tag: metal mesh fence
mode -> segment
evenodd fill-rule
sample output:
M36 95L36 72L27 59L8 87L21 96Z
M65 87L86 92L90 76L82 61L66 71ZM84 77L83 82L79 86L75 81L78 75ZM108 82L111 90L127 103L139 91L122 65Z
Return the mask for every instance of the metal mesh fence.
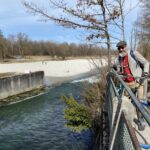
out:
M136 150L133 143L130 135L129 132L125 118L123 113L122 112L121 117L119 123L118 129L116 135L115 141L114 143L113 150Z
M117 88L116 90L113 84L112 85L111 79L113 79L113 77L111 73L109 76L108 74L107 82L108 80L107 84L106 101L108 115L110 127L111 131L112 129L111 133L110 141L110 145L113 144L112 149L115 150L136 150L140 149L139 144L136 137L133 139L134 136L133 135L134 133L129 130L128 124L123 112L121 113L121 117L120 117L118 125L117 130L116 132L112 131L115 129L116 122L111 126L113 115L113 101L114 97L118 96L119 94L120 93L116 94ZM112 138L113 136L115 137L114 139ZM111 141L112 140L114 140L114 142ZM120 99L119 97L118 99ZM117 114L116 115L117 117Z

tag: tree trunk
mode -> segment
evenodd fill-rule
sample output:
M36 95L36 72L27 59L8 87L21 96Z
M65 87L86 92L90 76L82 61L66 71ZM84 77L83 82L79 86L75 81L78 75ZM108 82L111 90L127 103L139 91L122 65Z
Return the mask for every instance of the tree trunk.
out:
M1 51L2 57L3 62L4 60L5 57L4 56L4 51L2 47Z
M108 53L108 71L110 69L111 63L111 54L110 50L111 52L110 45L110 37L108 32L108 28L106 18L105 8L104 3L105 0L103 0L99 2L101 6L103 15L104 25L106 38L106 42Z

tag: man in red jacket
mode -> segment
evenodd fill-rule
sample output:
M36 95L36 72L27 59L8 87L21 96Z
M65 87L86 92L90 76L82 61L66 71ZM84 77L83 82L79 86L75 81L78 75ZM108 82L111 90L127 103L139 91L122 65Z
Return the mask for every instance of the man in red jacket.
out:
M119 54L115 61L115 65L118 70L117 71L121 74L126 76L128 76L124 78L125 83L132 89L135 89L133 88L138 87L138 98L141 99L145 98L143 93L143 89L144 81L142 84L140 77L145 78L149 77L148 76L149 68L149 63L140 53L136 51L132 52L127 50L127 43L125 41L121 41L115 46L117 46ZM135 77L138 77L138 79L133 78ZM140 67L143 66L142 68ZM139 65L140 64L142 65Z
M137 95L138 99L141 99L146 98L146 94L147 92L145 92L145 97L144 94L144 84L146 85L146 81L145 79L145 83L143 82L144 77L146 79L148 77L149 67L149 63L139 52L135 51L128 51L127 48L127 44L125 41L121 41L116 45L118 49L119 55L116 59L114 64L115 64L117 71L121 74L126 76L124 79L125 83L133 90L137 89ZM142 116L140 115L142 114L137 111L138 121L138 126L139 130L144 130L144 126L142 123L144 122ZM142 77L143 78L141 81L140 77ZM138 79L134 78L137 77L138 77ZM147 91L147 89L145 90Z

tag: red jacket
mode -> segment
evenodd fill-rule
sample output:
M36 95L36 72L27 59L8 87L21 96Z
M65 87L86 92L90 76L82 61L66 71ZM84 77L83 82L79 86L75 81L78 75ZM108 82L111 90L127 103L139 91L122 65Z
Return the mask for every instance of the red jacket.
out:
M131 82L135 80L133 76L132 78L132 74L130 68L129 69L128 55L124 56L121 60L122 72L125 76L131 76L126 78L123 80L126 82Z

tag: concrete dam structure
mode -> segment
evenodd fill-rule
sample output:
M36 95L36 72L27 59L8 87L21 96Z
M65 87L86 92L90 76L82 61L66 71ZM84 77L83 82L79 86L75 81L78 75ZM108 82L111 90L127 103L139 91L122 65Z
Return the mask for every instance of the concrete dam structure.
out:
M21 74L18 74L12 73L8 75L4 75L0 76L0 99L3 99L8 97L11 96L22 93L33 90L37 88L39 88L43 86L44 86L44 72L42 71L36 71L38 72L33 72Z

